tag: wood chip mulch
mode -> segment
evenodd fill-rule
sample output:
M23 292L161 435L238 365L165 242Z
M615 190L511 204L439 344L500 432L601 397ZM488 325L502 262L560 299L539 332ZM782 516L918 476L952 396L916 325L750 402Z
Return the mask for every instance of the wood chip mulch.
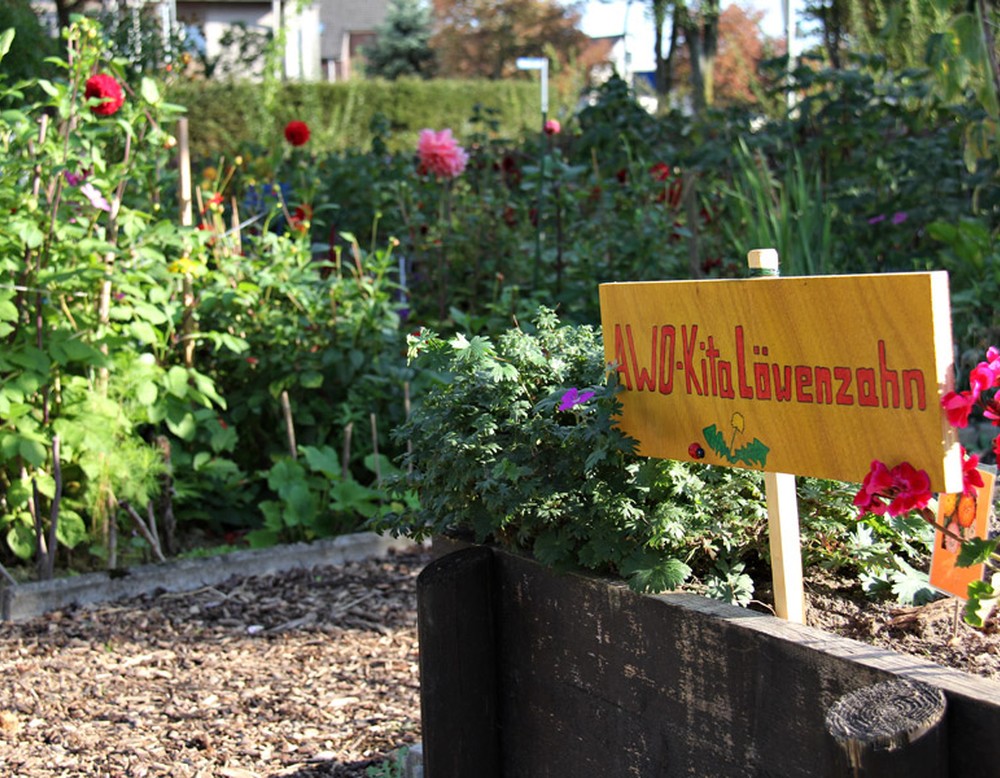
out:
M419 740L419 694L415 577L430 558L423 551L331 567L244 578L182 594L159 594L92 608L71 609L18 623L0 623L0 775L23 778L122 777L221 778L361 776L383 764L395 750Z

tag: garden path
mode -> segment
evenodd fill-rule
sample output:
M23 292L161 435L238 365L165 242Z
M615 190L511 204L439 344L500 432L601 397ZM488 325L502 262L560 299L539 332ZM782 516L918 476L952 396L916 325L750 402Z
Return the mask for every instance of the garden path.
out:
M182 594L166 593L95 607L69 609L19 623L0 623L0 774L21 777L169 776L173 778L360 777L398 748L419 739L419 720L415 580L428 555L420 551L338 566L243 578Z

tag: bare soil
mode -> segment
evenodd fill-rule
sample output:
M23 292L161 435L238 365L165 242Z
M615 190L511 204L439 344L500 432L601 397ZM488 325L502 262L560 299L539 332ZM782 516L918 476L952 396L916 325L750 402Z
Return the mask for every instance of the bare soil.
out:
M419 689L414 581L430 555L423 551L386 558L272 576L248 577L182 594L162 594L101 606L56 612L26 622L0 624L0 774L22 778L152 776L219 778L362 776L381 767L393 751L419 740ZM950 600L913 610L873 605L847 586L813 577L807 583L808 623L828 631L924 658L1000 682L1000 631L995 623L983 632L956 623Z
M995 613L981 630L966 625L962 617L964 603L954 598L942 599L919 607L906 607L887 602L873 602L866 597L859 586L814 571L806 580L806 623L819 629L897 652L918 656L930 662L1000 682L1000 624Z

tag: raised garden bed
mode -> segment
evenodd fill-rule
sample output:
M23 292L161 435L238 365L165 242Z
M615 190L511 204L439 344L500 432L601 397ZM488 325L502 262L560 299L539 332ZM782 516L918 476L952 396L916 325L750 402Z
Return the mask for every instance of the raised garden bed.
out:
M842 695L889 679L904 678L940 687L946 698L946 759L952 776L975 776L1000 762L1000 684L821 631L690 594L638 595L619 583L577 574L557 574L524 557L486 547L474 547L444 556L424 570L418 584L420 624L424 756L429 778L477 765L479 776L648 775L776 776L832 776L833 747L825 728L826 712Z

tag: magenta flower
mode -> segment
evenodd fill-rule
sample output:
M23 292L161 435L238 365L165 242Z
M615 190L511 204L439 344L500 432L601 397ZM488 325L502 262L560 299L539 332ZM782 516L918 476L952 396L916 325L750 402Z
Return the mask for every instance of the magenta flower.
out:
M558 135L561 131L561 125L559 121L555 119L550 119L545 122L544 129L545 134L552 136L553 135Z
M916 470L909 462L904 462L889 470L885 464L877 460L873 460L870 470L865 479L853 502L859 509L859 517L869 512L879 515L887 513L893 516L905 514L913 510L923 509L933 496L930 487L930 479L925 470Z
M975 494L975 489L985 486L982 477L978 469L979 463L979 456L975 454L969 454L963 446L961 449L962 456L963 478L963 493L971 496Z
M894 489L891 493L892 500L888 507L889 515L903 515L913 510L925 508L933 495L930 488L930 479L925 470L917 470L906 461L891 470L894 480Z
M433 174L440 179L449 178L455 178L463 172L468 162L468 155L453 137L450 129L436 131L429 129L423 129L420 133L417 151L421 168L425 172Z
M951 391L942 396L942 404L950 424L955 427L963 428L968 426L969 416L977 401L977 397L970 392L957 392Z
M853 504L858 507L861 515L867 512L871 512L881 516L888 506L881 500L881 496L886 493L892 488L893 480L890 472L886 465L880 461L872 460L869 473L865 477L861 488L853 500Z
M893 215L890 222L894 225L898 225L904 223L908 218L908 213L903 211L896 211Z
M103 195L90 183L88 182L83 184L80 188L81 193L85 195L90 203L93 207L110 213L111 208L109 203Z
M980 362L970 373L970 385L973 395L977 397L983 392L987 391L997 384L998 376L991 364L986 362Z
M572 387L563 394L557 410L564 411L569 411L579 405L583 405L595 395L595 391L588 391L580 392L576 387Z

